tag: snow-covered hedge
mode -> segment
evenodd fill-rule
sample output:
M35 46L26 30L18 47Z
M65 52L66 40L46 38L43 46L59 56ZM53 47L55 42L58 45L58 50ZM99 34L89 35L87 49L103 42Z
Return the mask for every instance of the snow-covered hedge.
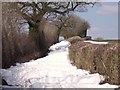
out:
M71 44L71 46L69 48L69 55L70 59L75 66L77 66L77 68L85 69L91 71L92 73L99 72L101 74L106 76L106 82L108 82L112 84L120 84L120 78L119 73L120 69L119 67L120 63L120 59L119 59L118 55L119 54L120 57L120 53L118 53L118 51L119 48L120 50L120 47L119 47L117 42L115 43L102 42L88 41L78 41L76 42Z

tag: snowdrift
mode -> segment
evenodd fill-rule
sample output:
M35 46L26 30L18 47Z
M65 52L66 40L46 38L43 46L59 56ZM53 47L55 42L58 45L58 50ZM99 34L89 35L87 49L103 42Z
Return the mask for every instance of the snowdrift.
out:
M35 60L31 60L30 62L22 63L17 63L16 66L11 66L10 68L6 69L2 69L0 70L2 77L8 84L8 85L12 85L12 87L19 87L36 88L116 88L119 86L115 85L111 85L107 83L103 84L99 84L104 81L105 77L97 73L92 74L88 71L80 69L77 69L77 67L72 65L69 58L68 47L71 45L70 42L66 41L61 41L61 42L54 45L50 47L51 52L46 57ZM2 87L4 87L3 85Z

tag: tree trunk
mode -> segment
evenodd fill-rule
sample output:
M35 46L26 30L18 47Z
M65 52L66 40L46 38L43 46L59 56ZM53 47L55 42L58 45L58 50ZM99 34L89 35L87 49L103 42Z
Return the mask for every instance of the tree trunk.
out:
M40 29L40 23L39 25L37 24L33 25L35 26L29 26L29 35L31 39L35 42L36 48L37 51L41 52L42 56L45 56L47 51L47 44L45 38L45 36L43 30Z
M57 34L56 42L58 43L59 41L59 37L62 29L62 25L61 27L58 27Z
M83 33L83 38L87 36L87 30L84 30Z
M60 33L58 29L57 33L56 42L57 44L59 41L59 37Z

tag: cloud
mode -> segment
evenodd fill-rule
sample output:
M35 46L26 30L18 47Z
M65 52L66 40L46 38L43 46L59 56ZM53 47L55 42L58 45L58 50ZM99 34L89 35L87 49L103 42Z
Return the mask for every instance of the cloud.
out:
M97 11L97 14L104 15L111 14L118 13L118 7L116 6L104 5Z

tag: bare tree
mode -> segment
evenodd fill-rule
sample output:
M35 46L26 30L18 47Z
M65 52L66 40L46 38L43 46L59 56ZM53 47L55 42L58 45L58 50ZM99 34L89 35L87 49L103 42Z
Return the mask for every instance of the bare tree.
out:
M87 31L90 27L90 25L87 21L83 20L82 22L82 19L80 25L79 23L80 27L78 30L78 36L82 37L83 38L87 36ZM79 20L80 20L80 19L79 18Z
M57 26L58 30L58 37L59 35L59 34L65 37L66 38L67 38L78 35L79 36L83 38L86 37L87 31L87 29L91 28L90 27L89 23L83 19L80 18L80 17L73 14L71 15L69 15L65 17L64 15L64 17L62 16L59 18L60 19L52 23L56 26Z
M40 29L42 18L45 17L51 16L52 17L57 17L59 15L63 15L67 14L72 11L75 11L76 10L81 12L86 11L87 11L87 5L92 5L92 6L96 3L94 2L75 2L69 1L71 2L20 2L16 4L18 6L18 10L17 10L20 15L22 15L22 17L26 20L29 25L29 34L31 38L35 40L36 44L39 49L40 50L44 51L46 49L46 45L45 36L42 29Z

